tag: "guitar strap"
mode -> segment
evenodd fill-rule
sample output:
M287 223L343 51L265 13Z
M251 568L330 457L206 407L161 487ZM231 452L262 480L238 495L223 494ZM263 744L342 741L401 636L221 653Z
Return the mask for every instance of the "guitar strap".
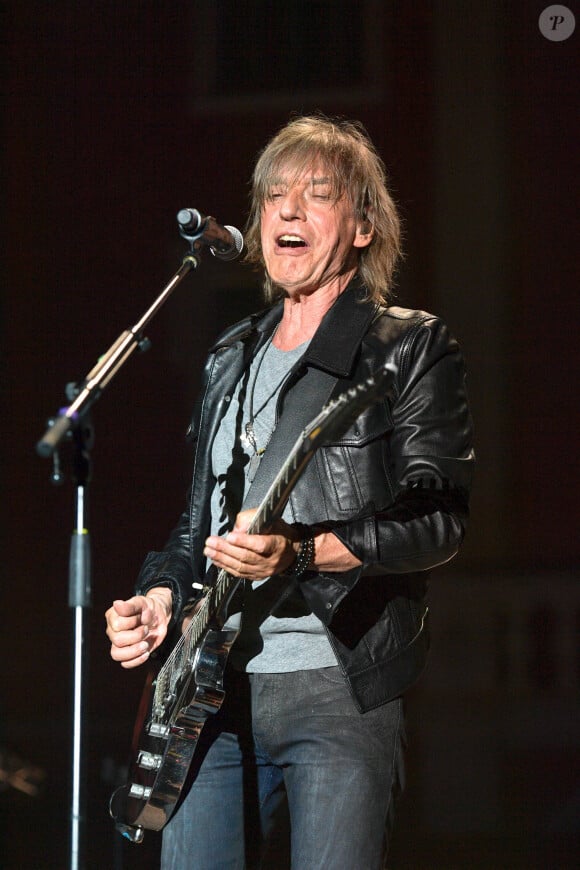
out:
M305 376L289 390L285 397L283 411L258 468L256 474L243 502L242 509L255 508L261 503L277 473L282 466L302 431L320 412L330 397L340 375L332 374L319 366L325 364L323 348L337 341L341 347L349 347L349 352L343 363L346 367L341 374L347 376L362 338L367 332L380 310L377 305L358 305L353 307L346 292L340 296L324 318L305 355L307 360L316 360L319 365L308 367ZM343 317L341 305L349 304L348 317Z
M286 460L298 437L305 428L320 412L328 400L338 379L336 376L316 368L309 368L303 378L286 395L282 414L259 465L256 474L243 502L242 509L255 508L261 504L272 482ZM296 590L296 580L274 575L260 590L258 612L253 612L251 622L257 628L266 617L282 604ZM246 610L247 604L242 604L243 598L248 591L247 584L243 583L237 592L243 597L239 601L239 606L242 612ZM254 609L258 602L253 600Z
M260 505L276 475L286 460L298 437L305 428L320 412L328 400L337 382L337 377L317 368L309 368L303 378L285 395L283 412L259 465L252 483L244 499L242 509L255 508Z

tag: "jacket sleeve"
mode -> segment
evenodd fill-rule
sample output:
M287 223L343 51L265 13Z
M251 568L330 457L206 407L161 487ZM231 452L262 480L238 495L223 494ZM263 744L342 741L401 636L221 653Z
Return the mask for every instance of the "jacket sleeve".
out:
M188 600L195 596L192 588L193 576L189 551L189 513L186 509L182 514L178 523L172 532L164 550L160 552L148 552L140 571L135 588L135 594L144 595L152 588L160 586L170 587L172 594L173 622Z
M457 552L463 539L468 517L468 498L473 471L472 428L467 399L463 359L457 343L449 334L446 325L437 318L431 318L412 329L401 346L398 369L391 410L392 428L389 434L388 473L394 498L388 506L378 508L374 513L338 525L333 530L339 538L362 562L365 574L406 573L428 570L451 559Z
M194 581L190 540L191 489L186 504L162 551L150 551L145 558L138 577L135 589L136 594L143 594L157 586L165 586L170 588L172 592L173 618L175 619L187 602L198 595L192 585ZM188 439L195 447L198 434L201 400L201 394L197 400L187 434ZM203 377L207 379L207 365Z
M193 582L201 580L199 576L194 576L193 559L191 548L191 505L192 493L190 488L186 505L162 551L148 553L141 568L135 588L136 594L143 594L156 586L166 586L171 589L173 597L173 615L175 619L187 602L200 596L200 590L192 587ZM210 353L203 369L200 388L187 432L187 439L191 444L194 457L196 457L205 395L216 355Z

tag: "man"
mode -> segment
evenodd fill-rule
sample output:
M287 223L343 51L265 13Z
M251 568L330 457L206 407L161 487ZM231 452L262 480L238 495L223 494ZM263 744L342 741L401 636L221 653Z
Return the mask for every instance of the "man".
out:
M273 831L283 799L288 802L293 870L379 870L385 858L395 797L402 784L403 694L423 670L428 647L426 589L429 570L455 556L464 536L473 459L462 357L444 324L430 314L388 306L399 249L399 220L385 182L383 163L360 125L316 116L294 119L269 142L255 166L247 239L248 260L265 268L265 297L272 307L225 332L211 350L191 428L195 454L190 502L162 553L149 553L133 598L115 602L106 614L112 657L128 668L142 664L161 643L195 589L206 583L206 569L212 565L248 582L232 610L242 610L241 630L230 655L224 706L204 727L184 800L164 830L162 864L165 870L258 867L264 839ZM382 401L365 410L342 438L319 450L294 488L282 520L261 535L246 532L256 502L248 488L277 439L289 452L305 406L320 407L388 362L397 372Z

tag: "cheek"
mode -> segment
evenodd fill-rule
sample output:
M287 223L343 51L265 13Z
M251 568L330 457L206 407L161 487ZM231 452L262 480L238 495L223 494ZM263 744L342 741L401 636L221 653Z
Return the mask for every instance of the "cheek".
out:
M262 211L260 222L260 236L262 249L266 248L268 244L268 239L270 235L270 221L267 212Z
M267 239L263 239L262 244L262 256L264 261L269 268L275 263L276 259L274 252L274 245L271 241Z
M263 232L261 234L261 244L262 254L264 258L272 255L273 248L273 244L270 238L267 233Z

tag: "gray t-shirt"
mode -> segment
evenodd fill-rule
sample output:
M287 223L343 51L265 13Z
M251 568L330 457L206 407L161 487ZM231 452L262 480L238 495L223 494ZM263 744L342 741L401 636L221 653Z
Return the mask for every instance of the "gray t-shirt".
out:
M237 505L241 504L251 482L252 457L266 449L275 425L275 412L278 394L293 365L306 352L306 343L290 351L280 351L269 341L252 362L248 377L241 381L217 432L212 451L212 467L217 484L211 497L212 534L223 535L232 527ZM337 661L322 623L309 609L294 580L277 576L265 580L246 584L243 595L241 631L230 655L230 660L235 667L251 672L285 672L337 665ZM295 522L292 507L288 504L282 516L288 522ZM251 421L250 436L246 432L247 423ZM233 625L239 618L234 615L230 618Z

